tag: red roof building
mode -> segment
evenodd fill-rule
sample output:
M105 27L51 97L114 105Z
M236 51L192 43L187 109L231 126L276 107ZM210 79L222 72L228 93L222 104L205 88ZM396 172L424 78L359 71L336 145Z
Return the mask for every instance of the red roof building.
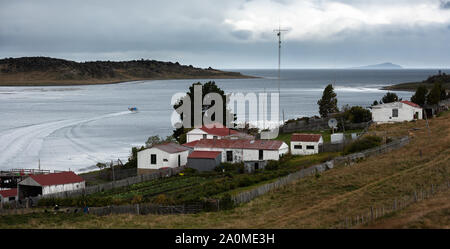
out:
M323 137L319 134L305 134L295 133L291 135L291 141L306 142L319 142L321 137Z
M18 188L18 198L23 199L27 197L33 197L41 195L44 196L64 192L80 190L85 188L85 180L81 177L70 171L65 172L53 173L47 174L31 175L23 180L17 184Z
M17 198L17 188L11 188L13 189L4 190L0 190L0 202L7 202L11 200L16 200Z
M40 185L43 186L58 185L83 182L86 181L81 177L75 174L74 172L68 171L69 172L52 173L48 174L32 175L29 177L31 178Z

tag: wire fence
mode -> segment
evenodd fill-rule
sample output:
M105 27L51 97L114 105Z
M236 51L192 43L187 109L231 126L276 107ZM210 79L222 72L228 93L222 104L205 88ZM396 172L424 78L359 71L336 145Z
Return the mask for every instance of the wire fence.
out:
M371 223L381 218L400 210L404 209L409 206L416 203L430 198L436 194L442 192L450 190L450 180L446 180L445 182L438 184L432 184L428 187L422 187L414 191L407 195L403 195L393 199L394 200L390 200L391 204L387 205L382 205L372 206L368 209L357 214L343 217L338 225L332 228L344 229L348 229Z

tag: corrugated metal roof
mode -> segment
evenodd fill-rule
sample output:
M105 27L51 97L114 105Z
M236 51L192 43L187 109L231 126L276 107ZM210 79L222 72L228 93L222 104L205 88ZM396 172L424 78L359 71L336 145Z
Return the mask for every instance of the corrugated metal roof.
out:
M2 190L1 189L0 194L3 198L14 197L12 196L17 196L17 188L11 188L13 189L6 190Z
M222 153L218 151L194 151L187 157L190 158L201 158L214 159L218 157L218 156Z
M259 140L237 139L200 139L194 148L226 148L247 149L251 149L278 150L282 146L283 142L276 140Z
M309 134L295 133L291 135L291 141L304 142L319 142L321 135L319 134Z
M58 185L82 182L85 180L71 171L67 172L53 173L47 174L31 175L30 177L35 181L42 186Z
M188 143L182 144L182 145L187 147L194 148L196 144L197 144L199 140L194 140L196 141L192 141Z
M402 103L418 108L422 108L420 106L410 101L404 100L400 102L402 102Z
M159 144L152 146L152 148L157 148L166 152L171 153L176 153L185 151L190 150L184 146L174 143L170 142L169 143Z
M238 134L240 133L236 131L228 128L226 127L219 128L215 127L215 126L211 128L206 128L208 127L204 126L200 128L200 129L208 133L208 134L220 136L226 136L231 135Z

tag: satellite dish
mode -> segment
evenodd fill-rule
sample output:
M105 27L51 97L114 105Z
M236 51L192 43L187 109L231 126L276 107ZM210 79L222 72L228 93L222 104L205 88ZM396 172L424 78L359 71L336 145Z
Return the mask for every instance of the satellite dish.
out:
M338 123L336 119L332 118L333 119L329 119L328 123L329 127L334 129L335 128L337 127Z

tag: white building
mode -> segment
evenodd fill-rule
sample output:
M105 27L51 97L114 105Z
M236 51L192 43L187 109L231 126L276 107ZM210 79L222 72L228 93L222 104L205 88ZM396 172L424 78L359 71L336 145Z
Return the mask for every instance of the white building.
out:
M318 154L319 152L319 148L323 143L323 139L321 135L319 134L306 134L294 133L291 137L291 154L296 155L305 155Z
M281 141L275 140L259 140L237 139L202 139L197 141L193 147L195 151L217 151L221 152L221 162L234 163L238 163L243 162L250 171L254 169L259 169L264 167L268 160L278 160L284 154L288 153L289 148L287 144Z
M217 127L208 128L204 126L201 128L196 128L190 131L185 135L187 135L186 139L188 143L202 139L221 139L225 138L236 139L254 139L254 137L248 134L240 132L230 129L226 127L219 128Z
M400 102L395 102L376 105L371 107L372 116L372 120L376 123L387 123L396 122L411 121L417 119L422 119L423 115L422 108L418 105L409 101L398 101Z
M44 196L50 194L68 191L72 191L86 188L85 187L85 180L81 177L75 174L74 172L69 171L67 172L53 173L47 174L31 175L25 179L18 183L18 198L23 199L26 197L32 197L40 195Z
M180 167L186 165L190 149L184 146L178 144L172 143L167 143L163 144L159 144L138 152L138 174L142 174L151 172L161 168L171 168Z
M13 189L1 190L0 191L0 202L2 203L6 203L10 201L18 200L17 193L17 188L11 188Z

